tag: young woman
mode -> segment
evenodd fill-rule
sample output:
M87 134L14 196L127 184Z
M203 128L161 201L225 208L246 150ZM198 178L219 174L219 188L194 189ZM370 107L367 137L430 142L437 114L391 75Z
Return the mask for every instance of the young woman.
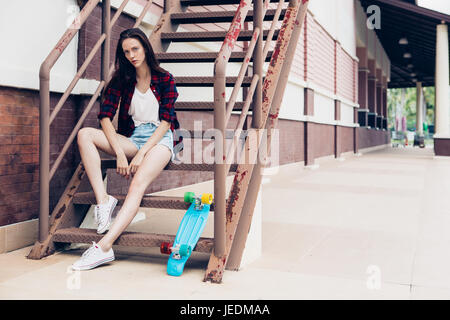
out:
M111 215L117 203L117 199L107 194L102 179L99 149L117 158L117 172L126 178L133 177L126 198L112 226L98 244L94 242L90 248L71 267L76 270L87 270L114 260L112 246L114 242L132 221L137 212L147 186L155 179L174 156L174 148L173 131L179 128L174 106L178 94L173 77L170 73L159 66L147 37L141 30L136 28L123 31L117 45L115 65L116 71L103 93L101 106L98 116L102 129L86 128L81 129L78 134L78 144L83 164L96 197L97 204L94 213L95 219L98 224L97 233L102 234L110 227ZM117 134L111 122L119 106Z

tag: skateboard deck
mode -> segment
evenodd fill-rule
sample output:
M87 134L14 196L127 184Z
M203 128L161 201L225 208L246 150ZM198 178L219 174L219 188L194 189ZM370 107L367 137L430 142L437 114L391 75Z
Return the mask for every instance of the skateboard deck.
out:
M161 253L170 253L167 266L167 274L174 276L180 276L183 272L185 265L197 243L203 231L207 221L212 201L212 195L208 194L204 194L200 197L195 197L193 193L190 193L186 199L187 193L185 195L185 201L192 203L183 218L178 229L176 236L172 244L166 242L161 245Z

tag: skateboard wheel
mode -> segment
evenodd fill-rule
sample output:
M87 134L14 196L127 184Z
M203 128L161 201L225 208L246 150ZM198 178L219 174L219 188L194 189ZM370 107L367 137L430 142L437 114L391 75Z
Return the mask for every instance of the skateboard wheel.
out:
M191 253L191 247L185 244L183 244L180 246L179 253L182 256L189 256Z
M212 204L213 199L213 195L209 193L204 193L206 194L202 194L201 199L202 204L208 204L208 205Z
M184 197L184 201L188 203L193 203L195 199L195 193L193 192L185 192Z
M163 254L170 254L171 252L171 243L167 242L162 242L160 246L160 252Z

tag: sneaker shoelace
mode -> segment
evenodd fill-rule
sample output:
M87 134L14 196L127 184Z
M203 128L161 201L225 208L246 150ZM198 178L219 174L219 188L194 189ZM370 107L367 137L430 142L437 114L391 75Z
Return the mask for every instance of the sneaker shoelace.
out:
M86 259L87 258L93 254L96 250L95 243L93 242L92 246L89 248L82 254L82 258Z

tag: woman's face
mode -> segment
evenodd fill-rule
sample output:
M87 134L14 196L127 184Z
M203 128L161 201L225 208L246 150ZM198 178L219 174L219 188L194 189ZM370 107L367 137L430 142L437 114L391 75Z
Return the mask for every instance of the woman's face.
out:
M142 65L143 62L146 61L145 52L143 47L139 40L138 40L134 38L127 38L122 42L122 46L123 50L125 56L135 68L137 68Z

